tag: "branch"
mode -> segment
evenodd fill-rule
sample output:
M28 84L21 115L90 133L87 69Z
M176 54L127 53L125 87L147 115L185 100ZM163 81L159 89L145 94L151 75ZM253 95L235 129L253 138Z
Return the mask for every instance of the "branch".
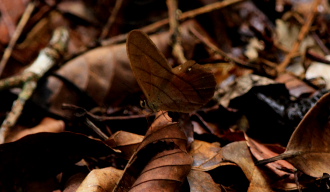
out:
M22 75L20 75L6 79L0 81L0 85L3 85L2 89L9 88L15 86L20 86L23 82L23 88L17 99L13 104L11 111L3 122L1 126L0 133L0 144L4 143L9 131L11 127L15 125L17 120L20 116L26 102L31 96L37 85L38 80L48 71L56 65L66 50L67 49L68 41L69 37L68 32L65 28L58 28L54 33L48 47L44 48L40 53L37 58L32 64L32 65L25 70ZM10 86L5 85L10 82Z
M302 27L297 40L293 46L293 47L290 52L286 56L282 63L278 65L276 69L278 73L284 72L286 69L286 68L290 63L292 59L296 54L302 42L305 37L309 32L311 26L315 18L317 11L317 9L322 0L315 0L313 5L312 5L310 14L308 16L307 20L303 26Z

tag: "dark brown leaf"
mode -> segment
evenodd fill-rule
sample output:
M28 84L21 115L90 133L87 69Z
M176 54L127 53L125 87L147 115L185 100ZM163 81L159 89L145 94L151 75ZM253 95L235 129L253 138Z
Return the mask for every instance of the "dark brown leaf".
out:
M210 143L202 141L195 140L192 144L191 148L190 153L192 156L194 161L192 167L193 165L192 169L202 171L206 171L211 170L226 163L223 162L223 158L219 144L215 143Z
M224 190L222 190L220 185L215 183L212 178L208 173L201 171L195 170L191 170L187 178L188 178L188 180L190 188L190 192L221 192Z
M278 156L267 160L259 161L262 162L269 162L274 160L285 159L291 163L299 170L303 172L308 175L315 177L322 177L323 173L330 173L329 161L328 160L330 156L330 137L329 139L330 131L329 121L330 107L330 92L321 98L316 104L306 115L292 135L289 142L285 152Z
M231 143L229 144L224 147L222 152L223 154L224 160L228 160L237 164L242 170L245 174L248 180L250 181L249 192L270 192L275 191L271 189L270 185L267 180L267 177L259 167L255 166L253 159L247 146L245 141L239 141L241 142L237 142Z
M114 191L146 191L150 190L155 191L173 191L179 189L185 178L191 169L192 159L186 150L187 144L187 137L181 128L180 128L178 123L169 121L171 118L164 113L160 113L155 121L149 129L144 139L138 148L136 152L132 157L126 167L122 177Z
M0 145L0 171L1 172L0 179L0 191L6 191L14 187L23 188L29 181L42 180L55 176L69 166L73 165L84 157L95 157L106 156L114 152L102 142L98 140L91 139L86 136L69 132L63 132L61 133L38 133L29 135L17 141ZM18 178L17 175L21 175Z
M130 158L134 153L142 141L144 137L145 136L135 134L133 133L123 131L119 131L114 134L106 141L104 142L106 143L113 148L116 149L120 150L126 159L130 159Z

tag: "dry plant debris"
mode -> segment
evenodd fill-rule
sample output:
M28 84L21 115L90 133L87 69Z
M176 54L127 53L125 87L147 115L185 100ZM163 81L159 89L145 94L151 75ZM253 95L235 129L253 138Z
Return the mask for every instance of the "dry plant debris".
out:
M0 0L0 50L2 54L0 65L0 116L2 120L0 131L0 191L78 192L93 191L202 191L213 192L238 191L261 192L284 191L301 192L330 191L330 164L328 160L330 152L330 92L329 60L330 48L330 6L328 1L260 0L194 0L190 1L166 0L131 1L115 0L109 1L55 0L39 1L35 0L15 1Z

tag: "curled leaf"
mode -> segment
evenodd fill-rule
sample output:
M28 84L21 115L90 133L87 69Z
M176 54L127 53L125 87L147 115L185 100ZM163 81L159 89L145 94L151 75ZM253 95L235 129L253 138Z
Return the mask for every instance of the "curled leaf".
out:
M144 139L128 163L126 167L123 175L114 191L146 191L150 190L157 191L174 191L179 189L185 179L191 168L192 160L191 156L186 152L187 144L187 137L177 122L169 122L170 117L165 114L160 114L149 129Z

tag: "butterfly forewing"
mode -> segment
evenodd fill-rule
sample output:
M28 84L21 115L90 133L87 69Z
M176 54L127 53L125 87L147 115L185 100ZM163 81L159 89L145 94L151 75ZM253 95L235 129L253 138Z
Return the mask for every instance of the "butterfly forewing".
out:
M131 64L132 70L139 84L148 100L148 106L155 110L163 110L181 112L190 112L195 110L202 106L211 99L214 93L215 83L214 75L206 71L199 65L193 61L189 61L182 65L173 69L169 65L165 57L157 48L147 35L137 29L129 33L127 41L127 51Z
M172 74L171 69L165 57L157 48L154 43L150 40L148 36L140 31L134 30L129 33L127 41L127 51L131 64L132 70L140 86L148 100L148 101L157 99L155 97L163 85L167 83L170 78Z

